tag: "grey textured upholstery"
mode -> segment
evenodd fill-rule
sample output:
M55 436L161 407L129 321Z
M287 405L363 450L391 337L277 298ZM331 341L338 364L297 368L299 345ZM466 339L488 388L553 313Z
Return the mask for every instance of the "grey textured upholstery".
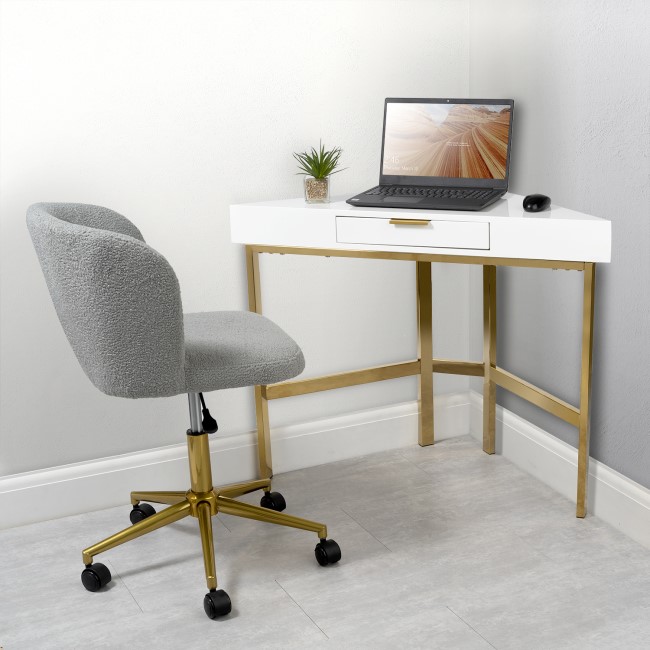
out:
M58 203L51 203L47 204L37 204L34 208L41 207L54 217L69 223L90 227L101 230L105 230L129 236L144 242L144 238L138 228L126 218L113 210L99 206L84 204Z
M274 383L298 375L304 367L304 359L300 348L276 325L262 316L251 312L232 311L185 314L184 319L185 343L185 384L188 392L198 392L244 386Z
M133 398L169 396L186 392L205 392L218 389L283 381L299 374L304 369L304 358L298 345L275 324L260 315L247 312L212 312L183 315L179 284L172 268L163 256L146 244L140 232L128 219L108 209L93 205L60 203L38 203L27 209L27 224L57 313L66 335L85 373L97 388L110 395Z

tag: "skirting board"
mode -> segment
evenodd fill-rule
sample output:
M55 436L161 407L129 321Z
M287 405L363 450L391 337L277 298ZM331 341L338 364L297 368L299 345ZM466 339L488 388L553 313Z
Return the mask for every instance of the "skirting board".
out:
M187 447L183 444L4 477L0 478L0 529L127 504L129 492L134 489L188 489ZM280 473L415 444L417 440L417 402L409 402L276 429L272 431L274 469ZM497 406L497 452L574 502L577 471L577 450L508 410ZM594 459L589 461L588 511L650 549L650 491ZM482 437L482 397L473 391L435 397L436 440L471 434L480 441ZM215 482L222 484L251 479L256 476L255 434L249 433L228 437L211 436L211 453Z
M576 498L577 470L577 449L502 407L496 406L496 452L574 502ZM588 511L644 546L650 549L650 490L624 476L595 459L589 458L589 467L587 505ZM473 437L482 441L482 395L470 390L470 430Z
M186 443L19 474L0 478L0 529L128 504L130 490L186 490L189 486ZM280 473L416 444L418 403L414 401L280 428L272 429L272 451L274 471ZM211 435L210 447L215 484L221 485L257 478L256 435L252 432L228 437ZM435 423L437 440L469 434L469 395L464 392L435 397Z

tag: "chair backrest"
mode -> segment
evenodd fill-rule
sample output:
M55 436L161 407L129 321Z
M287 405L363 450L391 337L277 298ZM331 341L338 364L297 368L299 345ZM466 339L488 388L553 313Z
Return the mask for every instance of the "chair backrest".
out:
M133 398L170 396L184 391L184 343L182 307L179 284L173 269L162 255L146 244L139 230L126 218L113 211L94 205L62 203L37 203L27 210L27 223L55 309L68 339L85 373L97 388L110 395Z

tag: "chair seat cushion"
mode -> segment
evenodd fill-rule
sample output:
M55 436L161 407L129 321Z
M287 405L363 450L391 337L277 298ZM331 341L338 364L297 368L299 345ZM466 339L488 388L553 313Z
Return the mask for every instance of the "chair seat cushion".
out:
M283 330L266 318L253 312L235 311L220 311L184 314L186 392L206 392L214 390L255 385L265 385L289 379L301 373L305 364L301 349Z

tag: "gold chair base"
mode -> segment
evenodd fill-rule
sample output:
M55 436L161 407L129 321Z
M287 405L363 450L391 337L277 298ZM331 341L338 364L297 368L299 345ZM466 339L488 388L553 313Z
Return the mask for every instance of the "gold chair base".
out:
M322 541L327 537L327 527L323 524L235 500L239 496L258 490L270 491L271 480L267 479L238 483L216 488L212 487L210 456L207 434L188 434L188 444L191 480L191 489L187 491L136 491L131 493L131 502L134 507L142 501L169 504L169 507L85 549L82 553L83 562L87 566L91 565L95 556L188 516L193 516L198 519L201 538L207 587L211 590L217 589L213 536L211 517L220 512L231 515L298 529L315 532Z

